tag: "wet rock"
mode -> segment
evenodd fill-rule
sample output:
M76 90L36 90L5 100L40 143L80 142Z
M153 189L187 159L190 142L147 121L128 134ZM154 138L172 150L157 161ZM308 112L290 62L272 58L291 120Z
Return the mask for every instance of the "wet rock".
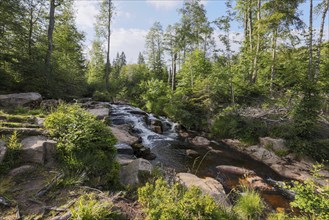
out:
M139 115L147 116L147 113L141 110L134 109L136 110L129 110L128 112L132 114Z
M221 173L226 173L238 175L255 175L255 173L254 171L239 167L227 165L218 165L220 166L216 166L216 169Z
M120 180L122 184L128 186L128 185L134 187L134 186L138 186L145 183L147 181L151 174L153 167L151 163L144 159L140 158L135 160L126 166L121 168L120 173Z
M18 93L14 94L0 95L0 107L9 108L22 106L29 107L37 107L39 106L41 101L42 101L42 96L38 93L30 92L32 93Z
M135 160L137 159L137 157L133 155L123 154L117 154L116 157L116 161L122 166L128 165L129 164Z
M193 158L200 156L200 154L196 151L191 149L187 149L186 151L186 155Z
M7 150L6 143L4 141L0 140L0 165L4 159L7 152Z
M211 143L210 142L209 140L205 138L200 136L198 136L194 137L191 141L191 143L197 146L207 146Z
M133 148L129 145L125 143L118 143L113 146L117 149L118 154L126 154L130 155L134 154L134 152Z
M87 109L88 112L95 116L96 116L96 118L100 120L104 120L108 118L109 116L109 108L95 108L93 109Z
M163 132L162 127L161 126L157 126L151 125L151 130L155 132L155 133L162 134Z
M9 174L11 176L15 176L23 174L28 174L34 171L35 169L36 171L36 167L31 165L24 165L22 166L21 166L10 171Z
M249 175L251 176L247 176L245 179L247 183L250 188L261 191L273 191L274 189L273 187L268 184L260 177L256 175Z
M127 131L120 129L116 127L109 127L114 135L118 141L118 142L125 143L132 146L133 145L139 142L139 138L131 135Z
M259 139L260 145L261 145L266 148L275 151L288 151L289 149L285 146L285 142L284 139L276 139L268 137L262 137L260 138Z
M222 205L226 206L230 205L226 199L226 195L223 187L221 183L214 179L210 177L202 178L200 178L190 173L179 173L177 174L176 175L177 181L186 186L186 187L190 187L194 186L199 187L202 192L209 195L222 204Z
M23 162L29 162L41 164L46 164L44 163L51 165L53 164L55 160L56 148L56 142L51 140L48 140L46 137L42 136L33 136L25 138L24 138L21 143L22 145L22 149L21 153Z

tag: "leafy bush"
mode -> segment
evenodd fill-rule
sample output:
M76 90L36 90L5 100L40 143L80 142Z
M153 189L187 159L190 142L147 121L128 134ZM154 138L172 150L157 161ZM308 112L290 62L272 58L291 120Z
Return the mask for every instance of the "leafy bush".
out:
M261 215L263 211L264 207L264 205L259 194L256 191L248 189L245 189L241 194L238 199L233 209L238 215L241 219L258 219Z
M145 186L138 189L138 200L142 205L146 214L146 219L152 220L167 219L185 220L196 219L234 219L229 214L222 210L217 205L212 198L207 195L202 195L201 191L197 188L188 189L177 183L171 186L166 183L163 179L157 179L154 184L147 183Z
M116 149L113 147L116 141L110 130L103 122L99 121L92 115L78 106L79 105L60 105L56 111L48 116L45 121L45 126L49 131L50 135L58 141L57 149L59 154L60 159L70 171L77 172L85 172L93 184L106 184L110 183L115 184L118 182L118 165L115 161Z
M329 185L324 186L320 186L316 183L314 179L308 179L303 183L296 181L294 181L292 186L285 185L284 187L289 189L295 192L295 200L290 203L291 206L300 210L303 214L311 219L329 219ZM314 177L321 178L321 177L318 173L323 166L322 165L318 165L313 168L315 169L314 173Z
M103 200L96 195L94 194L89 194L82 196L79 200L77 205L73 208L71 208L71 215L72 213L71 219L76 220L109 220L111 219L115 220L122 219L122 217L117 213L112 211L113 206L112 202L111 202L107 200Z

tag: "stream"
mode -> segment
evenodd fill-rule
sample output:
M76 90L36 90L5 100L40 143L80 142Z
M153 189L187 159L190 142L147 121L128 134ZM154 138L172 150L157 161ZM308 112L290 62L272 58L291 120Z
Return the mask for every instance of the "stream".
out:
M273 180L280 181L285 179L279 175L266 165L260 162L255 160L250 157L231 148L220 142L211 141L209 146L196 146L190 143L187 138L183 138L177 133L176 128L179 125L163 117L156 117L152 114L147 113L138 108L127 105L115 104L110 104L111 111L110 118L112 125L117 125L130 124L133 128L134 133L141 137L143 145L150 148L152 153L156 154L156 158L150 162L154 165L159 164L165 167L174 169L176 173L183 172L190 172L200 177L204 177L208 176L216 179L222 183L227 194L236 186L239 185L239 176L232 174L224 174L217 171L216 166L223 165L229 165L253 170L258 176L262 177L267 184L273 184ZM289 199L279 190L272 190L270 191L262 191L261 194L266 203L273 209L282 208L289 209ZM160 121L164 132L161 134L156 133L152 130L149 122L153 120ZM192 150L197 153L198 157L191 157L187 155L186 150Z

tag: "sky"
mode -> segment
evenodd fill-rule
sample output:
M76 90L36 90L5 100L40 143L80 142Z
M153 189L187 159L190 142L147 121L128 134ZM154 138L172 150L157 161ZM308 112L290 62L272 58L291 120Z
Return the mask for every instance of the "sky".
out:
M180 17L177 9L182 8L183 0L114 0L116 14L115 14L112 26L111 45L111 61L115 57L118 52L124 51L126 55L128 63L136 63L139 52L143 52L145 44L145 37L154 22L159 21L165 30L168 25L179 21ZM91 47L91 43L95 36L94 25L95 21L95 17L99 12L99 6L100 1L96 0L75 0L76 18L77 27L81 31L83 31L86 37L85 44L85 53ZM208 21L212 21L221 16L225 15L226 8L225 5L225 0L203 0L202 2L204 5L207 12ZM308 2L300 6L302 14L302 18L307 24L308 20ZM238 33L242 31L242 26L237 22L232 23L232 32ZM325 39L328 39L329 33L329 17L326 20L326 34ZM320 16L315 16L315 28L319 26L320 20ZM314 5L320 2L319 0L315 0ZM239 45L235 45L236 50Z

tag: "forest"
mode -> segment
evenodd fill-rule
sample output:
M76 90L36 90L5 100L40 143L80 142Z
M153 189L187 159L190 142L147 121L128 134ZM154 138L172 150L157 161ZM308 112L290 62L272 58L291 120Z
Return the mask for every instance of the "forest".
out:
M106 102L115 105L114 110L122 114L116 104L129 104L129 114L142 115L152 120L153 115L162 116L180 125L180 134L193 134L188 141L194 140L196 134L213 140L207 144L224 140L237 140L244 145L253 147L264 137L283 139L288 150L276 150L275 155L284 157L293 152L297 159L306 157L316 161L315 170L320 167L328 170L329 149L329 31L328 20L329 0L226 0L225 15L210 20L202 0L184 0L177 12L180 20L164 27L159 20L153 23L145 38L145 51L140 51L135 63L128 63L125 51L116 51L116 57L110 57L114 22L117 10L112 0L98 1L99 10L94 27L95 36L89 49L85 45L86 36L76 25L75 0L8 0L0 2L0 94L35 92L40 93L44 99L78 102L81 98L91 98L102 105ZM100 190L119 188L119 165L114 161L116 136L111 123L102 123L78 106L63 104L55 111L46 112L44 128L48 130L48 134L58 142L61 164L69 171L56 187L77 186L78 178L87 177L85 183ZM256 208L241 215L241 210L251 201L236 199L229 213L225 208L218 210L215 203L197 189L187 190L175 184L169 186L160 178L138 189L128 189L127 197L142 204L146 213L141 215L147 219L238 219L263 219L267 217L258 194L248 188L245 192L252 201L260 200ZM294 219L301 213L308 217L303 219L328 219L328 187L311 181L304 184L285 185L281 188L296 191L296 201L289 204L293 207L297 207L300 213L293 213ZM95 195L80 200L80 206L86 205L91 213L105 197L101 192L95 200ZM13 152L12 158L0 166L0 176L11 169L16 157ZM0 111L1 123L11 123L7 112ZM216 151L210 147L210 151L205 153L195 172L207 161L206 156ZM11 138L1 136L15 147L17 137L15 132ZM200 209L196 218L194 207L172 204L186 204L190 201ZM103 219L108 215L106 199L103 217L81 219ZM135 151L136 146L145 151L149 149L135 143L131 146ZM282 218L278 215L268 219L291 219L282 214ZM71 210L72 216L80 216L73 210L82 210L86 207ZM20 119L29 120L27 116L12 116ZM300 11L301 5L307 5L307 10ZM236 31L236 21L241 29L241 33ZM273 146L265 145L264 149L271 150ZM162 207L157 203L159 199L164 201ZM21 108L13 112L26 112ZM117 215L108 219L119 219ZM114 117L107 111L107 117ZM0 180L0 201L2 195ZM54 177L56 181L63 176ZM97 188L102 183L104 188Z
M328 1L310 2L309 9L309 21L302 21L298 7L306 1L301 0L277 1L226 1L226 15L209 22L205 9L200 1L186 1L178 11L180 18L178 22L163 28L160 22L155 22L146 36L144 53L140 52L136 64L127 64L125 52L117 53L116 57L110 58L111 23L116 12L112 2L102 1L95 26L96 37L87 57L84 53L84 35L76 28L73 1L9 0L1 3L1 41L0 93L36 91L49 98L73 99L79 97L93 96L113 101L122 100L145 109L156 114L166 116L190 129L201 130L225 137L241 138L251 142L263 135L281 136L291 140L291 145L298 151L310 154L319 160L329 158L328 136L320 133L322 124L328 126L329 56L329 46L324 36L326 16L328 12ZM247 107L265 109L284 109L286 114L280 123L266 123L265 128L259 120L243 117L243 112ZM233 20L238 20L243 28L243 38L239 41L230 27ZM315 16L321 19L318 29L313 28L313 20ZM233 44L241 44L240 51L234 51ZM221 43L221 47L215 45L216 37Z

